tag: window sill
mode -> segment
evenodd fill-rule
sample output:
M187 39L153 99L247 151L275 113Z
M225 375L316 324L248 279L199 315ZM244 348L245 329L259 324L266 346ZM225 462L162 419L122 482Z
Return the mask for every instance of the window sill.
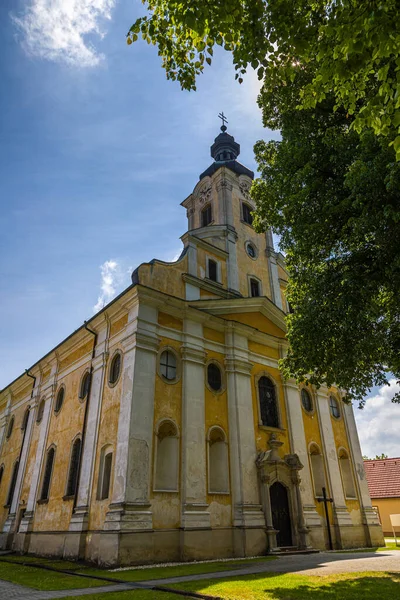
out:
M214 491L209 491L208 494L211 495L225 496L229 496L230 495L230 491L218 491L220 492Z
M37 504L41 505L42 504L47 504L49 501L48 497L47 499L39 499L37 500Z
M204 280L212 284L217 285L222 288L224 287L222 283L219 281L214 280L209 278L210 277L204 277Z
M254 228L253 225L249 223L243 219L242 218L240 219L241 223L242 223L246 225L252 229L253 229L254 232Z
M62 499L64 500L62 501L66 501L73 500L75 496L73 495L64 495Z
M179 493L179 490L168 490L158 489L154 489L153 492L156 493Z
M269 426L261 424L258 425L259 429L267 431L285 432L286 432L286 430L285 428L270 426Z

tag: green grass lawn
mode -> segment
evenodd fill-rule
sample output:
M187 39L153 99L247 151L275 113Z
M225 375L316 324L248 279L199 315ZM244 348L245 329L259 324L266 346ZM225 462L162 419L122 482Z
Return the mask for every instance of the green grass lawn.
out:
M11 564L1 560L0 563L0 579L36 589L39 590L56 590L95 587L102 585L107 585L107 582L70 575L62 573L34 568L27 566Z
M287 574L277 574L271 573L216 580L207 580L196 582L187 582L183 584L174 584L174 588L187 591L193 591L228 600L378 600L394 600L400 596L400 573L364 573L339 574L330 576L307 576ZM179 596L168 593L138 590L125 592L101 594L93 594L75 597L75 600L153 600L178 600Z
M95 576L111 578L117 580L128 581L132 582L174 577L185 575L191 575L211 573L230 570L237 568L244 567L249 564L275 560L277 557L269 556L259 557L251 559L235 560L221 562L197 563L164 567L154 567L143 569L132 569L121 571L113 571L86 566L82 563L57 560L50 560L45 558L14 555L7 555L0 558L0 562L5 561L16 561L22 564L44 564L56 569L62 569L71 570L80 573ZM90 581L87 578L82 581ZM101 585L100 581L97 585ZM79 587L85 587L81 585Z

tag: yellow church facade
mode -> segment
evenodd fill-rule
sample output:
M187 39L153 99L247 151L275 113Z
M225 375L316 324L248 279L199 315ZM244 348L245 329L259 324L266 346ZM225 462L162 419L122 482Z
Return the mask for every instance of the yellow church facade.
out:
M237 161L240 148L224 127L210 150L215 161L202 175L192 194L182 204L187 211L188 231L181 237L185 249L174 264L155 260L139 266L132 275L132 285L0 393L0 548L71 559L82 558L104 565L247 556L288 549L348 548L383 545L382 530L371 504L352 407L342 402L342 393L336 389L303 387L283 379L277 363L287 350L285 315L288 309L284 293L287 279L283 257L274 250L271 231L260 235L253 230L251 213L254 207L249 194L253 173Z

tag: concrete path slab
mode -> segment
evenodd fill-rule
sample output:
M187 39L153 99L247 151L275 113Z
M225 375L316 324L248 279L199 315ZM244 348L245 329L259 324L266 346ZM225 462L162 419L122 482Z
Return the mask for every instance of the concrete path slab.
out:
M323 576L337 573L379 571L400 572L400 551L370 552L323 552L316 554L281 556L277 560L245 565L239 569L235 566L235 570L205 574L177 577L147 581L148 584L157 585L172 585L180 582L230 577L240 577L244 575L259 574L264 572L293 573L304 575L312 575Z

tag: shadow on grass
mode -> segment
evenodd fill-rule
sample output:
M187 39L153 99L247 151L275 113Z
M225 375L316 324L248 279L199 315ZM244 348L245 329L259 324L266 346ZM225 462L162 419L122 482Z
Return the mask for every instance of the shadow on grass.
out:
M288 574L268 573L218 580L206 580L171 586L186 591L193 591L229 600L394 600L400 597L400 573L347 573L328 576L305 576Z

